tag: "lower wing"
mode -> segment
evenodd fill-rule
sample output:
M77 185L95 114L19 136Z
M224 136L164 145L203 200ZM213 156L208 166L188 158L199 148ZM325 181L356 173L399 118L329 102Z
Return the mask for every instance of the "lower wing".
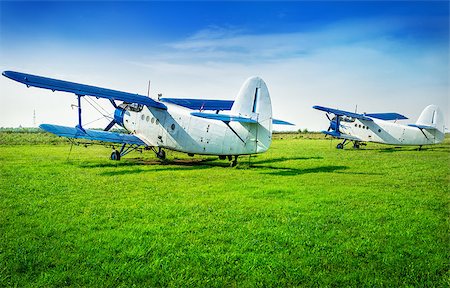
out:
M85 139L96 141L101 141L105 142L118 143L133 145L143 146L147 146L143 141L136 136L128 134L117 133L111 132L92 130L86 129L82 129L75 127L71 127L63 126L48 124L43 124L38 127L44 130L58 136L70 138Z
M345 134L340 133L335 131L320 131L323 133L327 135L329 135L336 138L344 139L352 141L363 141L363 140L357 137Z

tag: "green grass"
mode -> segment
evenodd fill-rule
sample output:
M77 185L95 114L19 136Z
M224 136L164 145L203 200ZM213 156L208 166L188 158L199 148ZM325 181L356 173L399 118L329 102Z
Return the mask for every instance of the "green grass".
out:
M328 286L449 287L450 232L449 219L450 141L419 151L414 147L397 148L372 144L360 150L335 150L336 141L307 139L303 134L277 135L269 151L256 157L242 157L238 166L234 168L214 157L190 157L169 151L167 163L157 162L152 152L130 154L118 162L108 160L110 150L102 146L74 146L69 156L70 146L55 138L48 144L0 145L0 286L38 287L84 286L93 287L165 286L230 287Z

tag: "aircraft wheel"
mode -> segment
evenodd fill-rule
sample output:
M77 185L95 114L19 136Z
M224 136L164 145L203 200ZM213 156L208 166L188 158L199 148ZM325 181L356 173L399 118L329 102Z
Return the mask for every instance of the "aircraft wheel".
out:
M120 152L116 150L114 150L111 154L110 159L112 160L119 161L121 157Z
M343 147L344 147L342 143L338 143L340 144L337 144L336 148L339 149L343 149Z
M355 149L359 149L360 147L359 143L354 143L353 148Z
M238 162L237 161L238 156L235 156L235 157L231 164L231 167L235 167L236 166Z
M164 160L166 158L166 154L164 150L162 150L162 149L158 151L157 156L159 159Z
M219 155L219 159L221 160L225 160L226 158L226 156L224 155Z

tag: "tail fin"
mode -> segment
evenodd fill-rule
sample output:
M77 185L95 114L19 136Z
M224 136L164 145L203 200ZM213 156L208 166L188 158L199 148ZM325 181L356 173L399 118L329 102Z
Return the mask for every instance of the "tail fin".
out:
M428 105L422 112L416 123L416 125L430 126L438 130L439 132L444 133L445 131L443 114L439 107L435 105Z
M429 105L423 110L416 123L417 126L429 127L424 129L433 136L433 143L437 144L443 141L445 136L444 117L442 111L435 105Z
M272 133L272 106L269 92L265 82L259 77L250 77L242 86L237 96L231 109L231 114L237 116L250 117L258 122L253 130L249 128L250 133L253 134L252 140L256 141L256 153L264 152L268 149L271 143ZM245 124L248 125L256 125L254 124Z

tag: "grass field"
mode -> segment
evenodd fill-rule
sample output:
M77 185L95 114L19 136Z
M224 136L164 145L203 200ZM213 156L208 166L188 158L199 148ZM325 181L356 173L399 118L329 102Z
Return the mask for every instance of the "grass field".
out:
M159 163L151 152L130 154L119 162L108 161L110 150L101 146L74 146L69 156L70 147L64 141L46 134L34 135L0 133L0 286L37 287L85 286L90 287L154 287L222 287L343 286L366 287L448 287L450 283L449 185L450 181L450 138L444 144L417 151L415 146L400 148L371 144L360 150L335 150L336 140L312 139L299 134L277 135L269 151L256 157L242 157L238 166L234 168L214 157L190 157L169 151L167 163Z

